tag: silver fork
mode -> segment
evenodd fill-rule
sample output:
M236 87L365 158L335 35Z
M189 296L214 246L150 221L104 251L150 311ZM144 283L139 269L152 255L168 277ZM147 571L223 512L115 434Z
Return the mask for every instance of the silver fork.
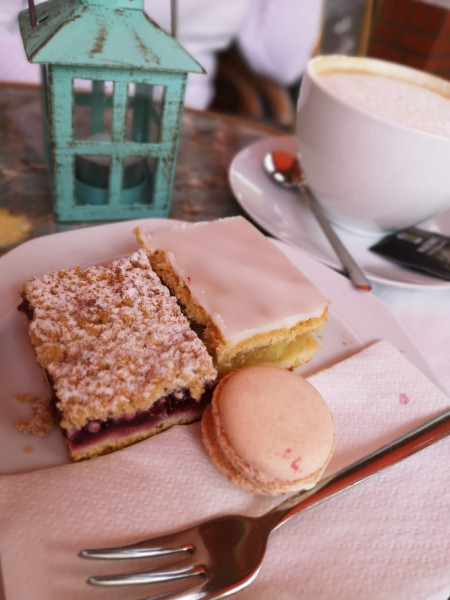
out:
M296 493L262 516L252 517L233 515L215 518L173 533L123 546L80 551L80 557L101 559L146 558L170 559L170 566L166 563L136 571L117 575L92 577L87 582L96 585L163 584L164 590L141 600L211 600L226 597L248 586L256 577L262 564L269 535L295 515L333 496L434 443L450 434L450 408L439 415L334 474L320 481L312 490Z

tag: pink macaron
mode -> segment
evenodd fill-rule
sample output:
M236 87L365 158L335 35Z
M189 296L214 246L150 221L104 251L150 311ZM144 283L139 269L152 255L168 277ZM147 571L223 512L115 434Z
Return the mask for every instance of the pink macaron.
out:
M312 488L317 482L330 460L334 449L334 429L333 418L324 400L317 390L302 377L290 371L270 366L255 366L234 371L223 378L216 387L211 403L204 413L202 421L202 435L204 444L211 459L216 466L232 483L245 490L255 493L275 496Z

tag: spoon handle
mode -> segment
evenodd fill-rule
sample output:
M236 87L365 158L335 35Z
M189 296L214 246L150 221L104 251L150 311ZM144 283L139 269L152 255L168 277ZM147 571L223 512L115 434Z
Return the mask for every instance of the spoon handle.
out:
M300 189L301 193L306 197L312 211L334 250L340 260L345 271L357 290L362 291L369 291L373 288L370 283L360 268L341 241L329 223L322 210L318 202L308 187L304 185Z

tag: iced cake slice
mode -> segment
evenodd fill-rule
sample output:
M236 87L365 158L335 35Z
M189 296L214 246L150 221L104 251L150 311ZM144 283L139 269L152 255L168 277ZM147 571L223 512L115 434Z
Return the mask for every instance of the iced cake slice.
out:
M261 233L243 217L232 217L214 221L181 225L148 233L144 228L135 229L135 233L140 244L148 253L152 267L176 297L213 357L220 376L234 369L259 364L293 368L310 360L319 345L312 334L320 329L327 317L327 301L319 290Z
M29 334L39 364L43 368L53 392L54 403L72 460L76 461L113 451L143 439L177 424L191 422L200 418L217 375L205 346L191 328L176 302L151 268L146 253L140 250L131 256L120 259L107 266L95 266L58 271L31 279L24 285L22 309L29 316Z

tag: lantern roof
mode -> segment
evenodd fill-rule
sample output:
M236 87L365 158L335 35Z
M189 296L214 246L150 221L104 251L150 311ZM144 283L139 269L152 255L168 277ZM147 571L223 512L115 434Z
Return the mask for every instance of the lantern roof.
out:
M33 28L30 23L29 10L22 11L19 15L19 22L25 50L28 59L31 63L120 68L203 73L203 69L176 40L162 29L144 13L142 0L50 0L36 5L36 24Z

